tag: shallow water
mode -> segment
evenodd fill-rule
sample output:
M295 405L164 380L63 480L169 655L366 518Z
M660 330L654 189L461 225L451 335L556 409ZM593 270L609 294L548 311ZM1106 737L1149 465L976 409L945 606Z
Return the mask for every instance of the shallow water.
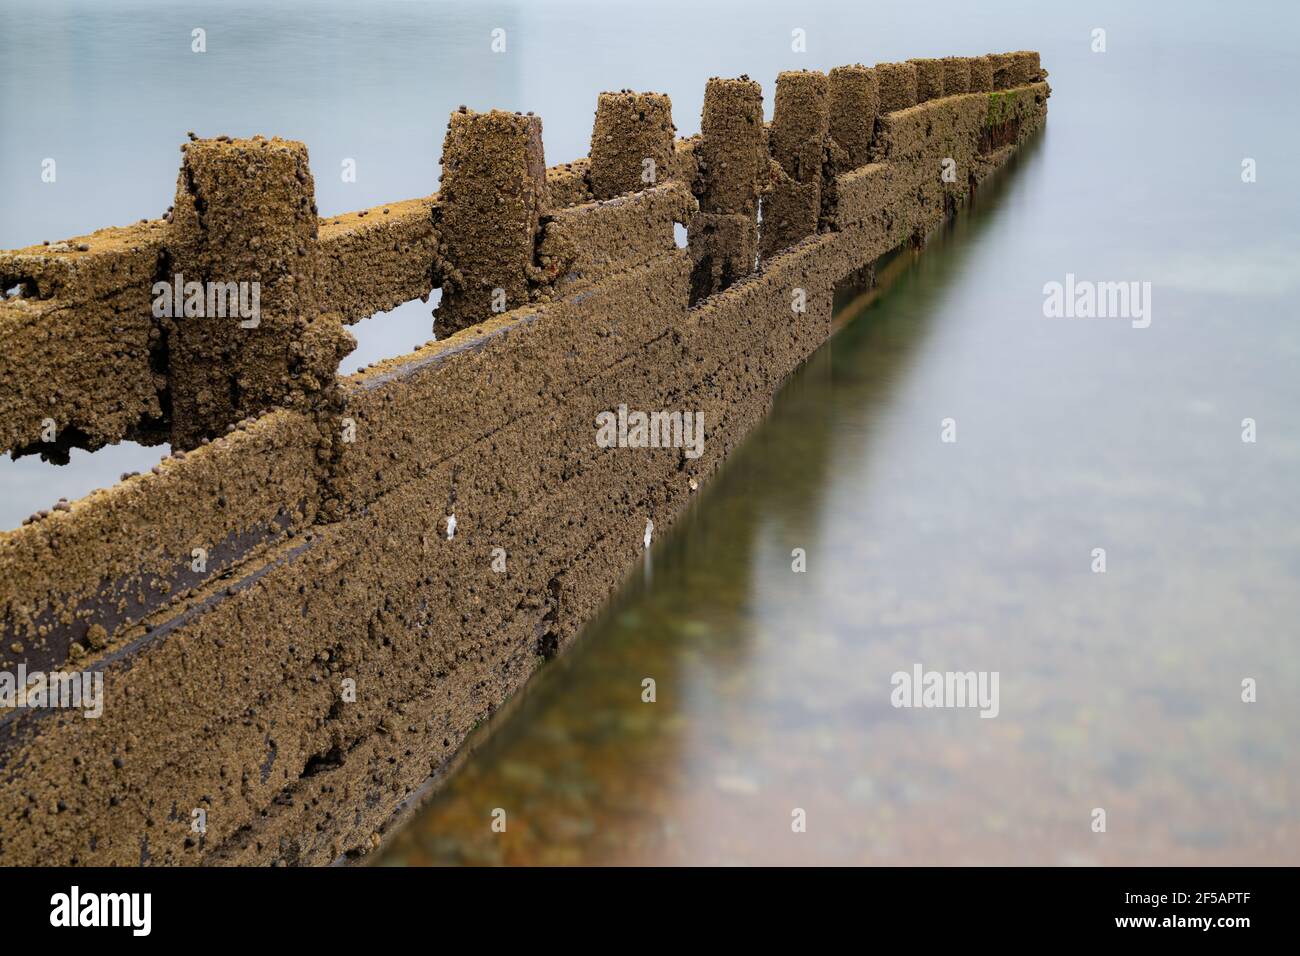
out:
M307 141L324 215L434 191L443 122L457 104L538 111L551 164L585 154L597 90L628 87L669 92L681 136L695 133L706 77L747 72L764 83L769 113L777 70L993 50L1039 48L1053 88L1046 131L1015 167L878 298L845 313L846 327L791 380L772 412L575 647L551 665L383 857L385 863L1021 862L1078 863L1300 862L1300 763L1293 737L1300 724L1300 502L1300 327L1300 195L1288 166L1300 147L1293 111L1297 9L1282 3L1232 15L1211 4L1095 3L1082 13L1037 3L715 4L657 5L661 19L634 3L115 4L8 1L0 45L0 246L11 247L159 214L171 200L184 133L275 134ZM926 669L999 672L999 713L892 708L890 675L920 662ZM1043 285L1066 278L1152 282L1151 322L1044 318ZM416 302L355 327L365 362L410 349L431 306ZM17 519L69 492L29 460L0 463L0 501ZM153 464L163 451L122 449L70 473L88 489ZM209 28L207 60L188 53L189 30ZM60 157L58 186L39 184L40 158ZM488 33L506 27L510 54L489 54ZM340 158L358 159L359 182L340 182ZM790 51L791 29L808 29L808 54ZM1092 28L1108 30L1108 53L1090 51ZM1241 702L1242 679L1258 680L1258 702ZM806 549L807 573L791 572L791 549ZM1107 810L1107 833L1092 833L1093 808ZM656 680L657 702L641 703L643 678ZM807 833L791 833L793 809L806 810ZM1257 161L1258 182L1241 182L1246 157ZM1106 549L1107 573L1093 573L1093 549ZM944 418L955 419L957 442L940 441ZM1242 419L1256 421L1258 441L1242 442ZM493 809L506 810L506 833L491 831Z
M1018 322L994 307L1012 286L1006 258L1033 260L1037 238L1022 221L1050 180L1051 145L1040 141L870 304L847 307L842 331L790 381L765 421L575 648L551 667L381 858L387 864L456 863L1119 863L1296 862L1297 656L1289 629L1298 612L1294 449L1281 442L1240 448L1234 424L1197 403L1194 369L1202 342L1149 330ZM1000 711L895 709L890 676L920 663L928 670L998 671ZM1239 680L1251 675L1271 690L1255 704L1241 703ZM1140 349L1151 332L1146 361L1116 359L1121 347ZM957 418L957 442L940 442L940 419ZM1092 547L1107 548L1107 573L1092 573ZM1107 833L1091 832L1093 808L1107 810ZM1165 395L1147 387L1151 364L1159 364ZM792 571L792 549L805 549L807 572ZM656 702L642 702L644 678L656 681ZM796 809L806 812L807 832L791 832ZM494 810L505 810L506 832L491 830ZM1224 390L1249 386L1221 373Z

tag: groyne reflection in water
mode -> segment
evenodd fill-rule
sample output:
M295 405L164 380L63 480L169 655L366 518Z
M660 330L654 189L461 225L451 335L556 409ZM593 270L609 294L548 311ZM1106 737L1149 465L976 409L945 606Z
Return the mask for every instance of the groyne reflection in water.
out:
M1217 628L1231 617L1243 659L1276 648L1269 604L1249 608L1242 591L1286 580L1285 555L1257 560L1237 579L1218 573L1193 610L1179 580L1208 581L1222 554L1186 546L1186 534L1151 531L1152 501L1179 482L1217 481L1215 463L1135 491L1136 469L1175 470L1177 457L1143 461L1140 442L1103 427L1114 406L1076 408L1084 423L1071 431L1038 410L1042 374L1062 374L1074 348L1036 327L1018 336L998 335L1001 281L988 262L1004 255L1024 204L1008 204L1008 191L1038 189L1033 148L920 254L905 253L881 271L896 274L879 295L860 296L842 306L843 329L788 382L767 419L705 489L688 517L653 552L653 575L636 574L574 648L546 670L465 764L385 847L382 864L1009 863L1259 862L1282 859L1296 817L1285 796L1300 774L1281 721L1264 724L1239 700ZM970 710L906 710L890 706L891 675L914 665L1001 673L1000 711L994 720ZM1092 574L1088 549L1099 536L1139 553L1147 572L1116 577ZM1248 540L1260 531L1253 518L1185 513L1176 520L1183 532L1224 524ZM945 402L961 410L957 443L939 441ZM993 348L972 342L995 338L1001 364L969 372ZM1100 364L1090 371L1128 389L1125 373ZM1108 809L1109 833L1093 833L1091 812ZM655 703L643 702L644 679L654 679ZM806 816L806 832L793 832L798 810ZM791 570L801 548L808 571Z

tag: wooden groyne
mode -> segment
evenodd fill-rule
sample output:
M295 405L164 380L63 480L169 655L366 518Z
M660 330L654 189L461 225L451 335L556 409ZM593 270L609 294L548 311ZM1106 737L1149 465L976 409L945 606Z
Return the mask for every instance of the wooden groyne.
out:
M781 73L771 123L764 124L761 86L747 78L708 81L699 136L677 139L667 96L623 91L599 96L590 157L547 169L539 117L460 109L446 129L438 194L321 219L304 145L276 139L195 139L184 146L174 205L163 219L0 254L0 288L22 291L0 301L0 450L53 454L131 439L174 449L154 470L35 516L0 538L0 672L88 671L104 677L102 716L57 707L0 709L0 864L320 863L369 848L402 798L445 764L467 734L572 638L643 552L648 521L659 535L766 410L779 384L830 335L833 291L886 253L923 238L1045 121L1049 88L1034 52ZM347 325L438 289L437 340L346 377L336 371L352 344ZM698 458L679 448L607 448L594 440L596 416L621 406L702 413L707 435ZM188 303L190 286L226 296L226 315L158 314L159 288ZM239 283L258 283L258 315L234 314Z

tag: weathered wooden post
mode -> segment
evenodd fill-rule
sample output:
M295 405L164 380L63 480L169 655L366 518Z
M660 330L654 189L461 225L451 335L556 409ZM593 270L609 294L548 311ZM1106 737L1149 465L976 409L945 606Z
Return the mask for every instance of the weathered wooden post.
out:
M541 278L534 258L545 192L545 166L540 117L494 110L483 114L462 108L451 115L443 148L439 230L446 248L441 302L436 311L436 332L443 337L498 314L528 304L531 289Z
M673 158L675 128L672 118L670 97L661 93L641 93L625 90L617 92L604 92L599 95L591 142L589 176L592 195L599 200L649 188L668 177Z
M874 71L860 64L834 67L829 74L829 130L831 138L839 149L836 156L836 171L841 172L857 168L869 162L869 153L879 108L879 91Z
M839 201L837 176L858 168L870 162L870 155L879 108L879 91L874 71L860 64L834 67L829 74L829 112L830 162L822 181L821 207L819 217L819 229L839 229Z
M1042 74L1040 56L1038 52L1023 50L1008 54L1012 59L1012 79L1014 85L1025 85L1036 82L1040 79Z
M916 67L917 87L917 103L943 97L945 93L944 83L945 69L943 62L937 59L923 59L919 58L907 61Z
M803 70L782 72L778 75L774 115L769 137L769 152L780 169L770 190L763 198L760 237L760 257L766 259L816 231L820 215L822 174L828 142L829 120L829 84L825 73Z
M1016 85L1014 80L1015 58L1011 53L998 53L987 55L992 64L993 72L993 90L999 90L1006 89Z
M916 66L912 63L890 63L877 63L874 68L879 86L880 106L880 113L894 112L916 105L918 101Z
M766 177L768 160L765 150L761 86L746 76L734 79L711 78L706 86L701 121L701 138L697 153L700 170L696 188L701 209L688 226L688 241L694 264L691 281L691 298L693 302L722 290L754 270L758 248L757 214L762 181Z
M956 56L949 56L942 59L944 70L944 94L948 96L967 93L971 91L971 66L969 58Z
M320 316L315 287L318 221L306 147L302 143L278 139L221 137L185 143L167 249L166 272L154 287L154 313L166 327L172 445L183 450L222 433L230 424L270 406L307 398L332 384L338 362L355 344L336 316Z
M970 83L969 88L970 92L986 92L994 90L994 65L992 59L988 56L969 57L970 73Z

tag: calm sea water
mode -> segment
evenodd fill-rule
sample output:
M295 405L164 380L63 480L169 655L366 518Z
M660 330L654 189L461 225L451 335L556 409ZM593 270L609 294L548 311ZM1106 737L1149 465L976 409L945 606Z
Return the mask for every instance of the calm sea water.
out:
M695 132L706 77L750 73L771 93L777 70L991 50L1039 48L1054 90L1047 130L1007 174L878 297L844 309L845 328L788 383L774 410L570 652L550 666L382 857L385 863L1037 862L1066 863L1300 862L1300 654L1295 641L1300 612L1300 327L1300 195L1289 167L1300 147L1292 105L1298 15L1290 5L1097 4L1072 12L1033 3L656 4L673 15L651 18L642 3L111 4L5 1L0 46L0 247L20 246L160 213L171 201L184 132L283 135L308 142L323 214L432 192L445 116L459 104L535 111L543 117L549 163L584 155L597 91L627 87L668 91L681 134ZM162 450L121 447L74 459L64 470L32 459L0 463L0 516L9 521L153 463ZM998 671L1000 714L892 708L890 675L919 663L928 670ZM1079 279L1151 282L1151 323L1043 317L1043 283ZM415 303L361 324L350 369L428 338L429 306ZM42 158L58 159L58 183L40 183ZM208 53L190 53L192 28L207 29ZM507 54L490 53L492 28L506 29ZM340 182L343 159L357 159L358 183ZM790 51L791 30L807 30L808 53ZM1094 808L1107 810L1107 833L1091 832ZM1093 29L1106 29L1107 52L1091 52ZM1241 701L1245 678L1258 681L1257 702ZM957 442L940 441L942 420L954 419ZM656 702L642 703L643 679L656 680ZM806 552L807 572L790 570L794 548ZM1106 573L1093 573L1095 548L1106 549ZM807 832L792 833L794 810L805 811ZM1246 158L1255 160L1257 182L1241 181ZM1245 418L1255 421L1257 441L1241 441Z

